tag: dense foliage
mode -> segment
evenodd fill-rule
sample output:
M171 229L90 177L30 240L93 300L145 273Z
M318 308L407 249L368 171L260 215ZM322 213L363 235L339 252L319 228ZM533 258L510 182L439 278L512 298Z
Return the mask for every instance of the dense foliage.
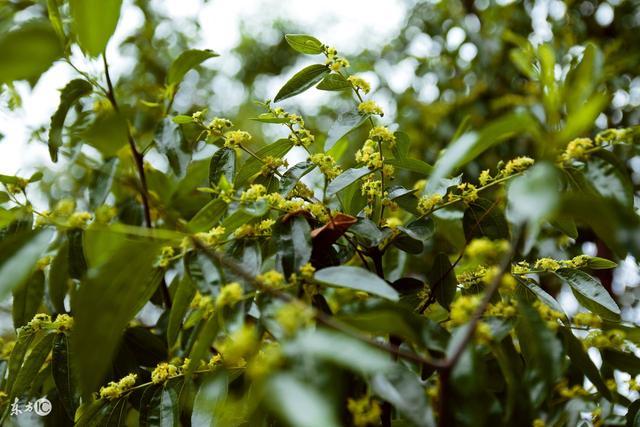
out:
M0 353L0 400L3 425L368 426L508 426L639 425L640 328L628 321L635 302L627 293L613 293L611 272L620 260L640 258L640 219L637 212L637 175L631 167L640 143L637 112L611 102L611 93L625 89L636 76L639 53L622 39L638 39L637 8L625 3L608 34L597 34L584 8L568 5L565 22L547 44L528 38L528 7L441 2L416 5L402 34L379 55L397 61L417 35L433 35L464 20L480 54L464 62L450 52L439 52L414 70L440 76L441 100L423 103L411 88L396 97L397 123L388 121L366 76L370 51L353 60L311 35L287 34L277 45L258 50L259 41L246 40L236 49L248 58L238 78L249 87L261 73L287 73L287 81L271 99L240 108L236 117L218 117L198 102L203 94L191 88L195 102L176 102L186 77L200 73L203 82L210 78L209 61L226 61L211 50L187 49L188 38L178 33L171 42L156 39L155 27L163 21L143 0L137 3L146 21L123 45L135 47L138 60L131 75L113 78L105 50L120 17L121 0L50 0L46 2L8 2L0 15L0 79L4 98L17 109L16 81L35 83L54 61L65 61L78 75L64 86L48 129L35 131L34 141L47 143L51 161L65 166L24 176L0 176L0 297L11 296L15 337L5 337ZM295 102L310 90L330 91L334 100L311 117L302 116ZM53 405L49 416L15 412L16 406L45 396ZM292 53L315 62L289 72L281 68L296 63ZM88 72L75 62L81 52L101 73ZM260 127L277 127L286 134L273 142ZM571 294L577 307L559 304Z

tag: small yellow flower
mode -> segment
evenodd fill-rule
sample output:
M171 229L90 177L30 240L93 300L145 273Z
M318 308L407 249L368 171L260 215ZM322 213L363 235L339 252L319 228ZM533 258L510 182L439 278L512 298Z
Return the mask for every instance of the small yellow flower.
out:
M92 216L89 212L76 212L69 217L68 222L69 227L74 228L82 228L86 227L87 223L91 220Z
M300 271L302 278L307 279L312 279L315 272L315 268L310 264L312 263L307 263L300 267Z
M225 133L224 137L225 139L224 146L230 148L238 148L252 139L251 134L245 131L237 130L235 131L230 131Z
M227 306L232 306L234 305L243 299L243 290L241 285L237 282L233 282L221 288L220 293L216 299L216 306L220 307Z
M55 328L60 332L67 331L71 330L73 326L73 318L70 316L66 314L59 314L51 325Z
M484 187L485 186L494 179L491 177L489 169L487 169L482 171L479 177L479 181L480 185Z
M360 77L355 75L350 75L347 79L355 89L361 90L364 94L368 94L370 92L371 88L369 82L364 79Z
M253 184L241 194L240 199L243 202L254 202L263 197L266 193L266 189L263 185L259 184Z
M51 326L51 317L47 314L43 313L39 313L34 316L32 320L28 322L28 326L36 331Z
M137 374L128 374L117 382L111 382L106 386L101 388L99 393L101 398L111 400L116 399L120 397L134 386L137 378Z
M593 141L588 138L578 138L569 142L564 152L561 156L561 160L566 163L572 160L583 160L587 158L587 154L588 150L594 147Z
M224 118L214 117L208 125L207 127L212 134L221 135L225 128L228 128L232 126L232 122L229 120ZM198 112L193 114L193 118L197 120L200 118L200 114L198 117L195 117L197 113L202 113Z
M400 226L403 225L403 221L399 218L395 217L391 217L386 219L384 225L389 228L391 229L395 229Z
M310 322L313 317L313 311L303 303L296 300L285 304L284 304L276 311L276 320L280 325L285 333L288 335L293 335L296 331Z
M246 324L230 335L226 337L222 343L217 347L222 355L223 362L228 366L240 366L245 364L245 358L251 355L257 350L258 344L255 328Z
M562 267L561 266L560 262L550 258L540 258L542 259L538 259L534 265L534 268L538 270L553 271L557 270Z
M347 407L352 416L353 424L357 427L364 427L372 425L376 425L380 422L380 418L382 411L378 402L365 395L357 400L349 398L347 402Z
M331 156L327 154L321 153L310 156L310 161L316 165L317 165L321 172L326 176L329 181L333 179L342 173L342 169L336 165L335 159Z
M285 284L285 279L283 275L279 272L275 270L271 270L257 276L257 280L266 288L271 289L275 289L280 287Z
M176 376L178 373L178 368L174 365L163 362L163 363L158 364L151 374L151 379L154 384L162 383L166 381L170 378Z
M451 323L455 326L461 325L467 322L471 317L481 302L481 299L479 295L461 295L452 302L450 315Z
M117 215L117 211L115 207L107 205L101 205L96 209L95 214L95 222L103 225L107 224Z
M596 314L591 313L587 312L582 312L576 314L573 318L573 323L577 326L584 326L594 328L600 328L602 325L602 319Z
M59 201L56 205L54 209L54 215L63 217L67 217L71 215L75 209L75 201L72 199L64 199Z
M392 146L396 143L396 138L391 130L384 126L376 126L371 129L369 133L369 138L375 141L381 142L390 145L388 146Z
M510 176L516 173L522 172L530 167L534 164L534 160L531 158L525 156L521 156L511 160L507 162L507 163L503 169L502 172L504 176Z
M371 100L367 100L362 102L358 106L358 111L363 114L377 115L381 116L385 115L382 109L375 101Z

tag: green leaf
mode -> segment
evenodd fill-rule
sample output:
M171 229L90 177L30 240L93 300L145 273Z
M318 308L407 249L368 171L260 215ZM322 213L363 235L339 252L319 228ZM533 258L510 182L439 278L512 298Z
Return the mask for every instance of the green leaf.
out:
M635 354L613 349L602 349L602 361L612 368L628 373L632 376L640 375L640 359Z
M188 142L185 137L183 130L180 125L176 124L170 118L164 118L157 128L155 135L155 140L157 148L160 152L166 156L170 166L175 175L183 178L186 173L192 157L192 150Z
M284 173L282 178L280 182L280 188L279 193L285 196L293 189L300 180L300 179L313 170L316 166L315 164L309 161L305 161L296 164L290 168Z
M25 356L36 336L36 334L32 329L20 328L17 332L17 339L13 349L10 355L7 370L8 372L6 381L3 387L5 390L10 391L23 363Z
M84 142L95 148L106 158L115 157L120 149L127 144L128 130L128 125L126 119L119 113L110 110L97 115L93 123L90 124L87 129L80 134Z
M589 256L587 259L587 264L588 268L593 269L611 269L616 268L618 264L610 260L598 257L593 257Z
M13 291L13 295L12 314L14 326L16 329L28 323L39 310L44 296L45 278L43 271L37 270L27 281L17 287Z
M385 160L385 163L393 166L396 168L402 169L421 174L427 176L431 174L433 170L433 166L430 165L422 160L410 158L403 158L401 159L391 159Z
M250 119L258 122L276 124L282 124L287 123L291 120L290 119L286 117L278 117L272 113L263 113L258 116L259 117L253 118Z
M49 298L56 312L61 313L66 312L64 302L64 300L68 290L69 270L68 259L68 242L65 241L60 247L50 266L48 281Z
M53 162L56 162L58 157L58 149L63 145L62 136L62 131L65 119L69 110L80 98L89 94L92 92L92 85L84 79L74 79L67 84L61 91L59 107L51 118L51 121L48 140L48 144L50 156Z
M69 349L69 339L65 333L58 333L55 337L52 353L52 375L58 394L66 412L71 419L73 419L77 405L76 379L74 377L74 370L72 370Z
M296 339L284 344L284 353L295 360L303 360L309 358L323 360L362 374L370 374L388 371L395 365L388 354L359 340L340 333L323 329L316 329L315 331L307 330L297 335Z
M320 90L331 91L340 91L344 90L351 89L351 83L340 74L334 73L325 76L321 82L315 87Z
M236 153L234 149L230 148L221 148L213 154L210 162L209 171L209 183L211 187L217 187L220 182L220 179L223 175L229 184L232 184L235 176L236 168Z
M448 256L444 253L439 253L435 258L431 269L428 274L428 282L432 290L435 294L436 301L445 308L448 309L455 296L457 288L457 281L454 274L454 270Z
M173 117L172 116L172 121L177 124L187 124L194 123L194 120L192 116L184 115L177 115Z
M219 419L217 421L216 414L223 406L227 396L229 379L225 372L221 372L205 377L196 394L193 405L193 409L191 417L191 426L214 427L221 424Z
M536 223L549 216L558 208L560 200L559 187L559 175L555 167L548 163L541 163L535 165L522 176L517 177L512 180L508 188L508 218L516 223L527 222Z
M12 398L18 396L27 391L36 375L45 362L47 357L51 351L54 334L49 333L45 333L33 346L17 374L15 381L12 386L10 395Z
M298 272L300 268L310 260L312 251L311 238L311 229L305 217L303 216L295 216L286 221L278 221L276 225L273 229L272 239L277 251L276 254L276 265L280 266L285 277L289 277L292 273Z
M221 218L227 209L227 205L224 200L217 198L209 202L193 216L187 225L187 228L193 232L209 231Z
M330 72L329 68L325 65L321 64L314 64L306 67L297 73L290 79L289 79L280 90L275 97L274 102L278 102L285 99L295 96L305 91L317 83L326 75Z
M567 142L583 134L593 128L596 119L609 103L610 98L607 93L596 93L576 111L568 115L565 125L559 133L556 138L559 143Z
M396 290L391 287L388 283L376 275L362 268L353 266L338 266L336 267L330 267L322 269L316 272L314 276L314 280L327 286L342 287L362 291L388 299L392 301L399 301L399 296Z
M290 426L303 427L337 427L341 425L334 410L333 405L329 402L327 394L313 388L308 381L303 381L288 373L282 373L272 377L267 384L267 403L272 411Z
M620 314L620 309L609 293L602 285L599 280L580 270L565 268L555 271L556 275L570 286L574 294L581 304L590 310L599 315L604 319L611 320L619 320Z
M197 66L206 60L213 57L219 56L218 54L208 49L202 50L193 49L182 52L172 63L167 74L167 85L178 85L182 80L184 76L188 71Z
M48 246L53 233L51 229L38 229L40 230L22 232L14 234L0 242L0 298L6 297L13 289L26 281L30 276L34 269L36 263L44 254Z
M90 188L89 201L89 206L93 209L95 209L104 203L111 190L112 184L116 174L119 162L118 157L113 157L106 160L94 174Z
M293 145L291 141L287 138L283 138L258 150L255 154L262 159L268 156L272 156L276 158L282 158L287 154ZM259 173L263 165L259 160L253 157L247 159L239 170L235 183L237 188L245 185L247 181Z
M467 132L452 142L436 163L426 188L427 193L433 192L441 179L447 176L461 166L469 162L488 149L514 136L527 132L535 132L537 126L534 119L527 111L521 110L506 115L491 122L479 131Z
M300 53L314 55L323 53L323 44L319 40L312 36L301 34L286 34L285 39L290 46L295 50Z
M567 354L571 363L577 367L594 385L601 394L610 401L612 400L611 392L607 387L598 369L586 352L580 340L576 338L570 328L564 327L560 328L565 340Z
M632 181L625 169L624 164L620 164L620 160L614 155L604 150L603 152L594 154L586 163L583 172L584 178L584 182L597 193L603 197L615 199L624 206L629 207L633 207L634 187Z
M330 127L324 145L325 152L331 150L338 141L349 133L362 125L369 116L360 114L350 110L341 114L340 114Z
M371 382L372 392L393 405L399 413L405 416L414 425L418 427L431 427L436 426L432 407L427 401L423 386L418 379L415 374L402 365L398 365L397 368L387 373L382 373L375 375Z
M159 251L159 243L142 239L132 240L119 236L111 242L112 249L99 244L106 241L104 237L111 238L107 232L102 238L98 238L96 242L107 253L100 263L91 264L85 280L72 296L71 303L74 314L74 328L72 332L72 352L82 391L86 394L96 390L102 381L118 343L127 324L149 299L156 289L162 276L161 271L153 267Z
M493 240L500 239L509 239L509 228L503 212L498 206L498 202L480 198L473 202L469 202L469 207L464 211L463 224L464 232L466 240L470 242L473 238L482 237L486 237Z
M195 294L196 290L188 274L184 274L178 283L176 291L173 296L173 299L167 327L167 342L170 349L173 346L176 341L181 328L183 319Z
M47 7L48 17L51 24L54 30L63 44L66 42L66 37L64 31L57 0L47 0Z
M70 0L69 3L71 16L74 30L79 44L83 51L90 56L95 57L103 53L109 40L116 28L120 15L122 0Z
M604 55L597 46L592 43L586 43L580 63L569 71L565 85L568 89L565 93L567 107L570 116L579 110L589 98L600 83L604 68Z
M535 408L540 406L562 374L563 368L563 351L561 343L553 333L546 325L538 313L531 305L520 300L518 306L519 317L516 330L526 368L524 381L528 386L530 400Z
M525 278L517 278L518 281L532 294L547 306L556 311L564 314L564 310L560 304L549 294L543 289L533 280ZM565 316L566 319L566 313Z
M147 403L147 409L144 411L140 411L140 426L157 426L164 427L179 426L179 414L178 397L175 390L170 385L158 386L147 392L152 393Z
M327 188L327 195L330 196L336 193L345 188L359 179L370 174L375 171L365 166L357 168L352 168L348 169L334 179L329 184Z
M12 31L6 31L5 27L0 38L0 83L10 83L16 80L27 80L34 82L51 66L53 62L61 56L63 52L60 42L52 26L46 21L30 21Z
M68 267L69 277L80 280L85 276L87 269L87 263L84 252L83 239L84 230L80 229L71 229L67 231L68 249L68 254L69 258L68 263Z
M213 315L209 318L204 320L202 326L199 331L194 345L189 354L189 357L192 361L187 369L187 375L190 375L199 364L200 360L203 360L208 352L219 331L220 327L217 316Z

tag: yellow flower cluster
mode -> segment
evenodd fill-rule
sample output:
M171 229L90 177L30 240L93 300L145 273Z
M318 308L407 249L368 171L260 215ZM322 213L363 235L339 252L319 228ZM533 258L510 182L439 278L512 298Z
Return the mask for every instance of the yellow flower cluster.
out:
M197 310L202 310L204 318L209 318L214 311L214 303L212 297L209 295L202 295L198 290L195 295L190 304L190 308Z
M634 128L623 128L621 129L608 129L601 132L596 135L595 142L598 146L605 144L612 144L621 143L625 141L625 140L634 136Z
M422 196L418 201L417 210L422 215L426 215L432 211L434 207L435 207L442 202L443 198L442 194L434 193L436 194Z
M44 257L39 259L36 264L36 269L39 270L45 270L46 268L51 262L53 258L52 256L46 256Z
M456 276L458 283L465 288L483 283L487 274L487 268L481 265L471 270L466 271Z
M592 148L594 148L594 144L592 140L588 138L578 138L569 142L565 150L561 155L560 158L562 162L567 163L571 162L573 160L583 160L588 158L588 151Z
M216 226L211 229L207 232L196 233L195 237L206 246L212 246L219 242L219 239L224 235L226 231L225 227L221 226Z
M465 250L465 255L473 259L481 259L485 260L490 259L495 259L508 251L510 246L508 241L503 239L493 241L486 237L472 239L468 244Z
M371 90L370 83L364 79L360 77L355 75L350 75L347 79L351 84L353 88L357 90L361 90L364 94L368 94Z
M238 148L252 139L251 134L245 131L237 130L234 131L229 131L224 134L225 143L224 141L224 147L231 148Z
M537 300L533 305L538 312L542 319L546 324L548 328L554 331L558 329L559 325L559 320L563 319L564 315L560 312L553 309L547 305Z
M41 330L50 327L52 323L51 318L48 314L42 313L38 313L33 317L31 321L28 322L27 326L34 331Z
M455 200L459 197L466 203L470 203L476 201L478 198L478 190L473 184L469 183L461 183L456 187L460 192L459 196L452 193L448 195L450 201Z
M366 395L356 400L349 398L347 402L347 407L352 416L354 426L359 427L364 427L372 425L378 425L382 411L379 403Z
M295 299L294 301L283 304L277 311L275 317L277 321L287 335L293 335L299 329L309 324L313 317L313 310L305 304Z
M275 220L271 219L265 219L254 225L250 224L244 224L237 228L234 232L234 237L237 239L249 237L263 237L270 236L272 227L275 223Z
M481 297L478 295L461 295L452 302L451 306L450 317L452 325L457 326L464 324L469 320L481 302Z
M516 290L517 282L515 278L511 274L507 273L502 275L499 286L501 292L510 293ZM500 269L497 265L491 267L487 269L485 274L482 280L487 285L491 284L499 273Z
M355 155L355 159L357 162L366 164L370 169L380 169L383 165L383 159L379 151L377 143L371 139L366 139L362 147L357 151Z
M384 226L394 230L398 227L403 225L403 221L399 218L395 217L390 217L386 219L385 218Z
M179 372L178 368L175 365L164 362L157 365L154 369L151 374L151 381L155 384L163 383L172 377L175 377Z
M63 199L58 201L54 209L53 213L55 216L66 217L70 216L74 212L75 208L75 201L72 199Z
M234 305L243 299L243 289L241 285L237 282L233 282L222 287L219 294L216 299L216 306L221 307Z
M92 219L92 215L88 212L82 211L84 212L76 212L71 215L68 220L68 226L71 228L85 228L90 220Z
M371 100L365 100L358 105L358 111L363 114L376 115L383 116L384 114L382 109L375 101Z
M262 198L266 193L266 189L264 185L258 184L252 184L248 189L241 193L240 198L241 202L254 202Z
M489 304L485 313L486 316L495 317L508 318L512 318L516 316L517 310L513 300L501 300L493 304Z
M343 57L337 56L337 51L334 47L323 46L323 51L326 57L327 57L326 61L326 65L333 71L338 71L343 68L348 68L350 65L347 59Z
M629 390L634 391L640 391L640 382L639 382L634 378L632 378L628 380L628 384Z
M533 159L525 156L521 156L511 160L509 160L502 170L503 176L510 176L517 173L522 172L531 167L534 163Z
M560 262L550 258L541 258L536 261L533 267L537 270L551 271L555 271L562 267L560 263Z
M307 263L300 267L300 273L302 278L305 279L312 279L314 275L316 269L310 264L312 263Z
M490 343L493 337L491 328L489 324L480 320L476 326L474 333L474 337L477 343L481 344L485 344L485 345Z
M316 165L325 176L328 180L332 180L336 177L342 173L342 169L337 165L335 159L330 155L323 153L319 153L310 156L310 161Z
M556 391L563 397L568 399L572 399L572 398L589 396L590 393L581 386L576 384L568 388L567 380L563 379L556 387Z
M230 120L224 118L214 117L207 126L207 130L212 134L220 136L226 128L230 128L233 124ZM198 112L192 116L195 120L199 120L200 116L195 117Z
M391 130L384 126L376 126L371 129L369 133L369 138L375 141L387 144L391 147L395 144L396 140L395 136Z
M66 314L58 314L56 318L52 323L51 326L59 332L70 331L73 327L73 318Z
M626 335L622 330L613 329L606 331L597 330L591 331L583 341L583 345L587 348L591 347L600 348L609 348L622 349L625 343Z
M381 180L368 179L362 183L361 192L362 195L367 197L370 201L376 198L380 198L383 196L382 191L382 184Z
M262 159L263 165L261 169L261 175L268 176L276 172L279 167L287 167L288 163L285 159L279 158L272 156L267 156Z
M490 173L490 169L486 169L481 172L481 173L479 177L479 181L480 185L484 187L485 186L493 180L493 178Z
M231 335L226 337L221 344L217 347L221 354L223 362L228 366L242 366L246 364L245 360L257 350L258 344L255 328L249 325L244 325Z
M95 214L95 222L103 225L108 224L117 214L117 210L115 207L108 205L101 205L96 209Z
M282 273L275 270L270 270L266 272L257 276L256 278L260 284L264 287L268 289L276 289L282 287L285 283L285 279Z
M116 382L111 382L106 386L101 388L99 392L100 398L105 399L112 400L116 399L120 397L134 386L137 378L137 374L129 374Z
M578 326L596 328L600 328L602 325L602 320L600 316L596 314L588 312L582 312L576 314L573 318L574 325Z
M546 425L545 421L544 420L540 418L535 418L532 424L532 427L545 427Z
M262 348L250 362L247 367L247 374L254 380L260 380L276 370L282 364L283 360L282 351L277 343L270 343Z

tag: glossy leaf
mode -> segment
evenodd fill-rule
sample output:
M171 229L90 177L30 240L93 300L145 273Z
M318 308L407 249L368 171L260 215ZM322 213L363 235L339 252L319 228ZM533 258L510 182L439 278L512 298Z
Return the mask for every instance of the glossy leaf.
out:
M282 178L280 182L280 188L279 193L285 196L294 189L296 185L303 177L314 169L316 165L309 161L305 161L296 164L290 168L284 173Z
M297 271L311 259L312 248L311 239L311 228L304 216L295 216L286 221L280 221L273 229L273 241L277 248L276 257L276 265L280 266L286 278Z
M497 203L487 199L480 199L469 203L469 207L464 211L463 224L465 237L468 242L474 238L483 236L493 240L502 239L509 240L509 228L506 220L504 214L498 206Z
M11 391L10 396L12 397L19 396L26 391L27 391L37 373L44 364L47 357L51 351L54 338L54 334L46 333L44 335L37 339L21 367L18 372L14 382L10 390Z
M74 370L71 364L71 357L69 353L70 349L68 336L64 333L57 333L53 342L52 357L52 374L58 394L66 412L71 419L73 419L77 405L77 391L76 380L74 377Z
M326 75L330 72L329 68L327 66L320 64L314 64L304 68L289 79L276 95L273 102L278 102L302 93L317 83Z
M328 131L324 146L325 151L331 150L338 141L349 133L362 125L366 120L368 116L362 115L354 111L350 110L340 114L332 124Z
M336 193L345 188L359 179L374 172L370 169L368 167L364 166L365 167L353 168L348 169L331 181L327 188L327 195L332 195Z
M17 286L23 283L29 278L35 267L36 263L45 253L53 233L51 229L38 229L40 230L17 233L7 238L0 243L0 297L5 297Z
M399 294L385 281L380 278L376 275L360 267L346 266L339 266L337 267L330 267L319 270L315 273L314 280L324 285L336 287L342 287L362 291L388 299L392 301L399 301Z
M209 183L211 187L217 187L223 175L228 183L232 184L235 176L236 166L236 153L234 149L228 148L222 148L215 152L211 159L209 169Z
M331 91L340 91L352 88L351 83L340 74L333 73L325 76L321 82L315 87L320 90Z
M224 403L227 396L228 388L228 377L223 371L219 373L205 377L196 394L193 406L193 411L191 417L191 423L193 426L214 427L219 424L216 418L216 413Z
M563 268L556 271L555 274L569 285L580 302L588 308L605 319L610 320L618 320L620 315L620 309L609 293L597 279L580 270L567 268Z
M321 54L323 51L323 44L317 39L315 37L303 34L286 34L285 37L286 42L296 51L305 54Z
M260 149L255 153L258 157L263 158L270 156L277 158L283 158L293 146L291 141L287 138L285 139L281 139ZM246 184L248 180L260 172L263 165L260 161L253 157L247 159L239 170L235 182L236 186L241 186Z
M167 329L167 338L168 346L172 347L176 341L182 325L183 319L195 294L196 290L189 275L185 274L179 282L173 297L173 304L170 312Z
M457 287L457 281L455 277L453 267L447 255L443 253L439 253L434 260L433 265L428 275L428 281L432 292L434 292L436 300L440 305L447 309L448 309L455 295Z

